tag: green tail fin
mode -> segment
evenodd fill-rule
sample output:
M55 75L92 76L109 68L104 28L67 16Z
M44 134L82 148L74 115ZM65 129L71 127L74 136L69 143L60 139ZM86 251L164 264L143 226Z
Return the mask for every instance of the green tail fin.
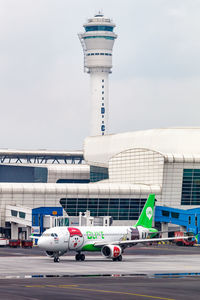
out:
M149 194L149 196L147 200L139 218L135 226L142 226L146 228L150 228L152 227L153 215L155 203L155 194Z

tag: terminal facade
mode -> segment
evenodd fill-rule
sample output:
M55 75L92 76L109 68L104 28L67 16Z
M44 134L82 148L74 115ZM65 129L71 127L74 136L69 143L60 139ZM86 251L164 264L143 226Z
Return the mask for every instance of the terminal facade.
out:
M71 164L52 159L46 163L38 160L36 163L27 161L19 162L20 152L19 151L17 161L8 162L0 164L0 219L1 235L6 234L13 225L6 213L7 206L26 208L53 207L63 207L65 214L69 216L78 216L80 212L90 211L92 217L111 216L113 219L113 225L133 225L137 219L144 205L149 193L155 193L157 201L156 205L186 210L199 207L200 201L200 155L199 150L200 128L172 128L170 129L158 129L103 136L89 137L85 139L82 159L74 160ZM43 157L51 155L49 151L44 151ZM20 220L16 221L20 229ZM12 151L5 155L13 155Z

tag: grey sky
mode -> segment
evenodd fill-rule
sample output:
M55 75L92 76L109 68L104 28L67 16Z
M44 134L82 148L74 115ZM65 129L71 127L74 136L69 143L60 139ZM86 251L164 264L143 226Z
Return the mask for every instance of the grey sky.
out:
M82 25L88 17L93 16L99 9L103 9L105 15L112 18L117 25L115 32L119 35L114 45L113 62L113 73L110 77L110 133L152 128L178 126L200 126L200 0L127 0L121 1L115 0L76 0L72 1L64 0L0 0L0 137L0 148L43 149L58 149L62 150L81 149L83 141L89 132L89 75L83 73L83 53L76 33L83 31Z

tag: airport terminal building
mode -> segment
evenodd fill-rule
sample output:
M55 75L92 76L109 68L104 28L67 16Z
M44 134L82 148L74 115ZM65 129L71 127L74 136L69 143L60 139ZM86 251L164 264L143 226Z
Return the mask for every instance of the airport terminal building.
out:
M1 151L0 156L1 160L0 169L0 231L3 236L8 230L11 222L8 216L8 207L11 207L11 215L14 205L20 212L19 208L62 207L68 216L78 216L79 212L90 210L92 216L104 216L109 215L113 217L113 225L133 225L137 219L144 205L149 193L156 193L157 205L186 209L199 207L200 203L200 128L171 128L167 129L158 129L86 138L84 142L84 151L65 152L41 151ZM26 219L25 210L21 215L21 219ZM20 225L20 216L18 220Z
M112 70L112 50L117 36L114 31L115 25L110 18L106 18L101 12L83 24L84 31L78 35L83 49L84 59L84 70L90 75L91 89L91 136L85 139L83 151L32 151L0 150L0 236L9 236L11 229L30 227L30 218L32 209L48 207L47 211L52 211L52 207L62 207L68 216L78 216L80 212L90 211L91 215L95 217L109 216L113 217L113 225L133 225L138 217L150 192L155 193L158 205L186 209L197 208L200 204L200 128L180 128L158 129L139 131L109 135L108 121L109 84L108 77Z

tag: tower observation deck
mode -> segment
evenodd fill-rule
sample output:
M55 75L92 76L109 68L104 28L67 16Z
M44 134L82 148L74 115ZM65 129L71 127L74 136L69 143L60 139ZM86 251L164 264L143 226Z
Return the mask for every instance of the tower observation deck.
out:
M108 76L111 72L112 66L112 51L115 39L118 37L113 31L115 24L109 18L105 18L103 14L100 13L89 19L87 23L83 25L85 32L78 35L82 45L84 54L84 71L90 74L91 98L91 122L90 126L91 130L91 136L104 135L108 133L108 95L109 91L108 84Z

